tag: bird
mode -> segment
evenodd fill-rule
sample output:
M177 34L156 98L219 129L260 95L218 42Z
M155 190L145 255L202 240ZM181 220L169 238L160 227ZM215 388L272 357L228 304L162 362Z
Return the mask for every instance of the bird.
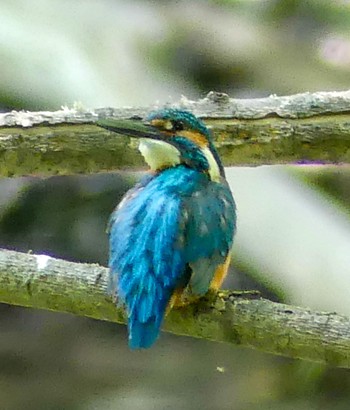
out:
M128 327L128 341L130 349L143 349L151 347L158 338L164 317L171 308L182 305L192 298L199 298L209 291L218 291L227 273L231 258L231 251L236 230L236 205L225 177L224 168L214 144L211 133L204 122L188 111L172 108L164 108L151 113L144 119L137 117L127 119L107 118L98 121L97 125L118 134L139 139L139 149L150 169L140 181L127 192L110 217L109 226L109 280L108 291L118 303L126 306Z

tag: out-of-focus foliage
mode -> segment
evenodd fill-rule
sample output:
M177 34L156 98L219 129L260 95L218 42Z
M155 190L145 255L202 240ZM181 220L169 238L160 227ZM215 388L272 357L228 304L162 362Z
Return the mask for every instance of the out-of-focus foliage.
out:
M13 0L0 2L0 109L55 109L78 102L87 107L137 105L178 100L183 95L195 99L214 89L236 97L261 96L311 91L348 89L350 76L350 2L343 0L236 0L216 1L56 0ZM130 352L127 348L125 327L53 313L33 311L0 305L0 408L8 409L176 409L312 409L348 410L350 383L349 372L281 358L204 341L164 335L153 349L143 352ZM234 169L227 172L238 204L239 226L231 275L226 284L230 288L259 288L268 297L325 309L349 312L350 267L347 263L350 249L349 209L350 189L348 168L304 167L286 171L281 168ZM71 260L106 263L108 251L105 229L109 214L136 175L111 174L90 176L55 177L45 180L31 177L0 181L0 246L62 257Z
M269 93L285 94L305 91L342 89L347 88L350 65L350 38L348 30L350 11L348 2L342 0L324 1L283 0L210 2L212 1L151 1L108 0L96 1L40 0L34 1L14 0L0 3L1 20L0 29L0 100L4 106L31 109L50 109L80 101L87 106L145 104L158 100L162 102L185 95L196 98L213 89L241 96L265 95Z
M310 167L295 169L299 174L305 178L305 182L318 189L322 194L327 195L330 200L336 202L345 212L349 212L350 208L350 168L347 166L340 166L336 167L326 167L323 169L320 167L315 167L315 169L310 168Z

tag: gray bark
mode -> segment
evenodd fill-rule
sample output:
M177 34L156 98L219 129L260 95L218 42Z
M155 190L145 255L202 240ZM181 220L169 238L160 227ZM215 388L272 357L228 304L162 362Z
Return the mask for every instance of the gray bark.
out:
M215 142L225 165L254 165L312 161L338 163L350 163L350 91L344 92L331 92L307 93L283 97L271 96L267 98L238 100L229 98L226 94L210 92L207 97L198 101L191 101L184 98L177 103L168 105L190 110L203 119L213 131ZM47 175L96 172L140 166L142 160L128 137L120 137L93 125L98 119L110 117L127 118L133 115L145 116L148 112L161 107L152 106L140 108L103 108L92 110L77 108L70 109L66 108L53 112L13 112L0 114L0 176L17 176L31 174Z
M167 316L164 326L164 330L177 334L223 342L257 349L279 355L324 363L333 366L350 368L350 319L335 313L316 312L308 309L276 303L256 297L253 293L241 294L227 291L203 299L184 308L174 310ZM10 304L70 313L125 324L125 311L121 308L116 308L106 293L108 270L98 265L73 263L41 255L34 255L5 250L0 250L0 301Z

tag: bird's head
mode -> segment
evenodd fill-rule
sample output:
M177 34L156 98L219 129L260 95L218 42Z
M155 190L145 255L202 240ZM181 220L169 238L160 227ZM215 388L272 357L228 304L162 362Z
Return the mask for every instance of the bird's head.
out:
M217 152L212 141L211 135L205 124L190 112L176 109L165 109L153 112L143 120L136 118L126 120L110 119L99 120L97 124L102 127L114 132L132 137L140 138L139 150L152 170L157 171L181 164L196 169L201 172L207 173L210 178L215 181L219 181L221 176L224 176L224 170Z

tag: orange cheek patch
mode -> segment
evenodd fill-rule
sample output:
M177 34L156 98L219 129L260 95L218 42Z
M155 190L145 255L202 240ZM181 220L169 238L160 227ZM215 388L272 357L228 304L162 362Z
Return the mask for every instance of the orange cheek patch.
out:
M204 137L201 133L194 131L182 130L184 131L179 131L178 134L180 136L185 137L192 141L201 148L209 147L208 146L208 142L205 136Z

